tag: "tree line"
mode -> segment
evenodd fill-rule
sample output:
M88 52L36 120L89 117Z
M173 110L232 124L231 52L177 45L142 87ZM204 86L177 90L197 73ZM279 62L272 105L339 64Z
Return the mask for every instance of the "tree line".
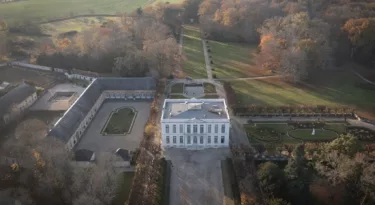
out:
M257 64L267 69L273 70L289 76L289 80L295 82L307 79L311 73L317 70L331 69L335 66L344 64L351 58L360 63L372 67L375 53L375 2L368 0L276 0L248 0L238 1L216 0L185 0L183 4L184 12L183 19L184 23L198 22L208 37L214 40L251 43L259 45L259 54L257 58Z
M9 197L17 200L21 203L27 205L39 204L74 205L83 205L87 204L100 205L112 205L118 194L118 188L120 181L120 172L113 165L113 155L103 155L94 166L81 167L74 165L73 158L73 153L65 148L65 144L53 138L43 139L45 132L45 123L35 119L30 119L23 122L16 127L14 137L6 141L0 152L0 156L7 156L11 165L1 164L0 169L1 180L0 181L0 186L3 196Z
M241 205L287 205L296 204L301 205L328 204L333 205L337 204L344 205L348 204L369 205L375 203L375 166L371 161L372 159L362 149L356 138L349 134L340 136L340 137L329 143L301 144L297 145L291 153L289 160L286 164L282 162L264 162L257 165L251 155L244 155L243 149L234 149L234 161L237 161L234 165L242 168L236 173L240 180L239 184L241 192ZM242 163L238 163L238 159L242 152L243 158ZM256 167L256 171L252 171L251 167Z

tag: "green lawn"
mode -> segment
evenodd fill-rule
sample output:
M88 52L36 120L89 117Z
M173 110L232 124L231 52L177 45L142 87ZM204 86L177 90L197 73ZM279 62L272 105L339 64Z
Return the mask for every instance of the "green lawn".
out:
M177 94L179 95L170 95L169 99L187 99L187 97L186 97L181 94L182 95Z
M81 18L78 18L61 21L51 23L41 24L40 27L43 33L55 36L59 34L71 31L75 31L79 32L83 30L87 29L91 27L98 26L102 25L103 23L111 21L115 23L119 23L120 19L121 18L115 17L85 17Z
M274 123L256 123L254 124L250 124L244 125L244 127L248 137L250 143L255 144L264 143L277 143L275 144L284 143L298 143L301 141L288 137L286 134L289 129L290 131L290 127L285 123L286 124ZM272 140L272 142L271 141L267 140ZM269 131L264 131L267 130Z
M193 78L206 78L207 74L205 66L205 60L203 50L203 46L200 37L200 32L198 28L193 26L184 26L183 52L184 57L185 59L182 66L184 73L189 76Z
M108 0L104 1L98 0L76 0L72 1L56 0L27 0L14 3L1 4L0 9L0 17L9 23L7 24L22 23L25 21L37 22L65 17L73 15L92 14L92 13L99 14L115 14L118 12L129 12L134 10L139 7L142 7L153 2L150 0Z
M275 106L292 105L321 105L334 106L338 105L345 106L349 106L367 111L375 108L375 89L364 89L359 86L362 82L358 77L349 72L341 71L337 72L331 71L332 72L327 71L317 76L312 76L310 82L302 85L300 84L297 85L285 82L277 79L257 80L235 81L231 82L233 88L236 93L237 101L241 104L254 104Z
M204 83L204 92L207 93L216 93L216 89L214 85L210 83Z
M345 124L341 123L326 123L325 128L325 129L329 129L334 131L338 133L339 134L347 133L346 132L346 128L347 128Z
M328 130L316 129L315 131L315 135L312 135L312 129L295 129L297 130L290 131L289 134L290 135L297 138L304 140L310 141L319 140L332 140L338 137L338 136L335 132Z
M134 176L134 172L125 172L120 176L122 177L121 180L117 196L116 196L113 204L116 205L124 205L128 198L131 190L133 178Z
M112 112L110 118L102 132L110 135L113 134L126 134L130 132L131 131L132 123L136 116L136 112L132 109L134 108L125 107Z
M177 83L173 85L172 85L171 89L171 93L178 93L182 94L183 92L183 83Z
M212 57L213 64L212 67L214 69L213 74L216 74L216 78L230 78L258 76L269 74L264 70L258 69L254 67L253 56L257 49L257 45L251 45L243 43L229 43L225 42L209 41L207 45L211 51L210 54Z

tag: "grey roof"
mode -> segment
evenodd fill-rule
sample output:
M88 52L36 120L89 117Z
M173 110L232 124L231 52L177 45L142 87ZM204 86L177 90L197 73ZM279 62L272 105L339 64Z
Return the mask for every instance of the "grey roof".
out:
M194 119L192 118L199 119L227 119L228 117L227 110L223 99L215 100L198 99L186 100L175 100L167 99L165 103L163 119Z
M92 82L85 90L73 105L66 111L62 117L49 132L48 136L56 137L64 142L68 142L70 138L74 133L77 129L97 100L100 96L103 91L108 90L154 90L156 87L156 81L152 78L147 77L145 78L99 78Z
M91 161L93 160L94 152L90 150L84 149L79 149L74 152L74 157L75 161Z
M23 101L36 92L36 89L32 86L29 85L25 83L22 83L16 87L0 98L0 116L2 116L8 112L14 104L17 104Z

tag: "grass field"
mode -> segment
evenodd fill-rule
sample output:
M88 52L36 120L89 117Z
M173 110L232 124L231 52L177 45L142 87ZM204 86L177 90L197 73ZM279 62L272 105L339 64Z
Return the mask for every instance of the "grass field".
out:
M204 92L207 93L216 93L216 89L214 85L209 83L204 83Z
M178 93L182 94L183 92L183 83L177 83L173 85L172 85L171 89L171 93Z
M98 26L102 25L102 23L110 21L116 22L120 22L120 18L116 17L81 17L83 18L78 18L61 21L51 23L41 24L40 27L43 33L46 34L54 36L63 33L71 31L75 31L79 32L83 30L87 29L91 27Z
M349 106L366 111L375 112L374 107L375 109L375 89L365 88L360 87L363 82L356 76L349 72L343 71L331 72L327 71L311 78L313 79L308 83L295 85L276 79L255 80L237 81L232 81L231 84L236 93L238 103L243 104L255 104L275 106L290 105L320 105L335 106L339 105L344 106Z
M130 132L133 121L136 116L136 112L131 108L125 107L112 112L109 120L106 125L106 126L103 131L105 133L110 135L113 134L125 134L129 132Z
M189 76L193 78L206 78L207 74L205 66L205 60L203 50L203 46L200 37L200 32L198 28L193 26L184 26L183 52L183 54L185 58L182 67L184 73Z
M294 137L304 140L310 141L319 140L332 140L338 137L338 136L335 132L328 130L315 129L315 135L312 135L312 129L295 129L297 130L290 131L289 134Z
M128 198L131 190L133 178L134 176L134 172L126 172L122 173L121 183L119 187L118 194L115 199L113 204L116 205L124 205Z
M0 9L0 17L6 21L11 25L17 23L26 21L37 22L66 17L74 15L91 14L95 13L98 14L114 14L117 12L129 12L153 2L150 0L108 0L104 1L98 0L76 0L72 1L56 0L28 0L14 3L1 4Z
M207 45L211 51L210 54L212 57L213 64L212 67L214 69L213 74L216 74L216 78L220 79L244 77L260 76L270 74L266 71L261 69L256 68L253 61L254 55L257 49L257 45L250 45L242 43L229 43L225 42L209 41Z

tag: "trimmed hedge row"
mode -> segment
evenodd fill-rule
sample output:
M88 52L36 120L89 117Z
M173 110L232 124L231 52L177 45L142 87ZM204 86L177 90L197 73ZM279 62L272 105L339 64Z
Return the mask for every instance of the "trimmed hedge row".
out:
M375 131L371 130L367 128L354 126L349 126L351 127L347 127L347 132L351 134L357 138L358 140L365 141L375 141Z

